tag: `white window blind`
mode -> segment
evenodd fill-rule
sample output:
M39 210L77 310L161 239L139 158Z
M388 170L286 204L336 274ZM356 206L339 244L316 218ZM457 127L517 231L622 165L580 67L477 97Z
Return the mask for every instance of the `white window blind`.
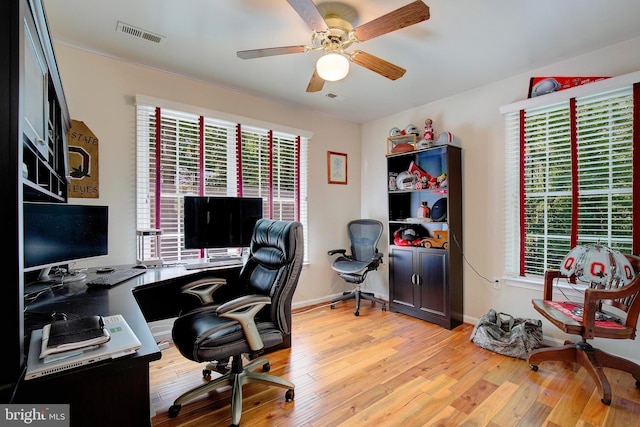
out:
M632 253L634 215L632 202L633 184L633 91L630 86L560 102L510 112L505 115L506 150L505 155L505 275L541 276L548 268L558 268L562 259L576 241L580 244L598 241L626 253Z
M305 258L307 254L306 165L308 138L249 126L223 120L137 103L137 229L160 228L162 232L159 254L152 241L146 241L138 253L144 253L146 258L160 256L166 262L175 262L198 258L205 255L201 250L184 250L183 231L183 195L263 197L263 216L266 218L301 221L305 236ZM242 129L238 146L237 128ZM209 250L208 255L225 250ZM156 135L158 130L160 134L158 147Z

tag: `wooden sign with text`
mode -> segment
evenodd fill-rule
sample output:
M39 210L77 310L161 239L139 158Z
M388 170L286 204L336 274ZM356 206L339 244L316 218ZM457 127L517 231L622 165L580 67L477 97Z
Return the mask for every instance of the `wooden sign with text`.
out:
M69 164L71 180L68 187L68 198L99 198L98 139L88 127L82 121L72 120L72 125L68 133L69 159Z

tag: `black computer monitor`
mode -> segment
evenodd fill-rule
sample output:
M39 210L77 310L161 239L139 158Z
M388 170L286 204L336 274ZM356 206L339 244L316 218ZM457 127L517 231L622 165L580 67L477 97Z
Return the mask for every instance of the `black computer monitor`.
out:
M54 276L49 276L51 267L65 265L78 261L108 255L108 207L93 205L76 205L61 203L48 203L26 202L23 205L23 267L25 272L40 271L39 280L55 280Z
M254 197L230 197L184 196L183 224L184 228L184 243L185 249L241 248L250 246L252 234L256 223L263 216L263 205L262 198Z

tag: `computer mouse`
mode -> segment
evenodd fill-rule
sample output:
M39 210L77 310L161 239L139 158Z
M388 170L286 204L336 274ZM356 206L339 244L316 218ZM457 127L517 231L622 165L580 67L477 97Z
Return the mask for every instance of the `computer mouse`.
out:
M139 269L147 269L147 266L142 264L137 264L132 267L132 268Z

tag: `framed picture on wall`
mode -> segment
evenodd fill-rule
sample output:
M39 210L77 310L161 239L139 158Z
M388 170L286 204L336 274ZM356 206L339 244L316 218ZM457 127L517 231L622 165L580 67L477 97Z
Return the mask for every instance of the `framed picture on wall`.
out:
M328 184L347 184L347 173L348 169L347 164L347 154L329 151L327 153L328 175Z

